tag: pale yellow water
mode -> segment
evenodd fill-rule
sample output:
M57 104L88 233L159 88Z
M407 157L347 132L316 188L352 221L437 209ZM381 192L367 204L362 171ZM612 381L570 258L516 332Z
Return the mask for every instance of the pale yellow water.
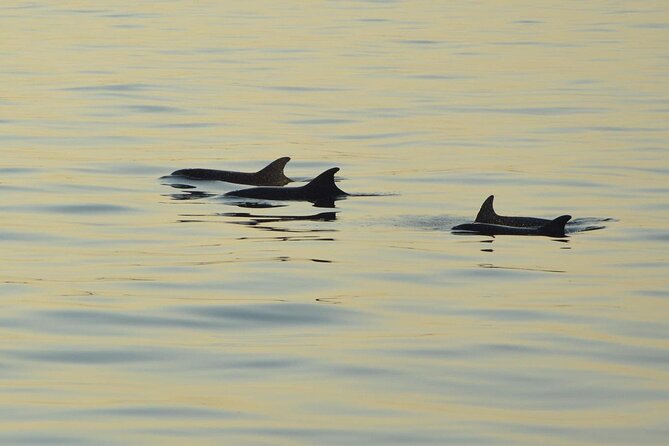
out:
M0 444L471 445L663 445L669 437L669 226L669 5L663 1L524 2L354 1L244 1L66 1L3 2L0 12ZM207 182L182 190L161 177L179 168L200 167L252 171L281 156L292 156L286 175L303 181L332 166L341 167L339 187L355 195L329 209L298 202L272 208L245 208L219 195L237 187ZM578 220L568 238L458 236L450 227L472 220L484 198L494 193L499 213L553 218L566 212ZM315 215L335 211L317 220L284 220L275 217Z

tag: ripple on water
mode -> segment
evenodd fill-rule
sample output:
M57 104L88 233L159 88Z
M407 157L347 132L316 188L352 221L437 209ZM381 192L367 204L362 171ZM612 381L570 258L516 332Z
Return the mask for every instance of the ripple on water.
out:
M76 368L81 366L96 369L100 366L104 366L108 369L129 370L145 373L173 373L204 377L215 380L222 379L235 379L248 380L252 375L261 376L271 370L278 372L293 370L297 373L306 373L324 367L318 361L294 352L275 352L267 350L259 350L255 352L238 352L232 342L222 345L214 344L203 347L199 345L187 346L162 344L159 339L144 342L146 346L127 345L115 346L101 345L95 348L88 347L83 343L65 343L40 349L0 349L0 355L15 375L19 367L35 368L35 364L47 364L50 370Z
M30 174L39 171L39 169L26 167L0 167L0 175L4 176L9 175L13 175Z
M154 85L142 83L124 83L122 84L115 84L95 85L85 86L66 88L63 90L70 91L92 91L115 92L125 92L144 91L157 89Z
M85 445L90 444L91 439L80 436L71 436L52 434L28 433L19 433L4 432L0 434L0 441L2 444L13 445L75 445L80 444ZM107 444L104 440L99 444Z
M20 320L8 317L0 319L8 326L56 333L78 333L85 332L90 335L107 335L125 333L129 336L136 335L132 330L172 330L221 331L242 329L247 330L287 330L299 327L322 327L326 325L348 326L359 322L363 314L350 309L318 304L279 303L208 306L179 306L152 312L137 313L102 309L72 310L55 310L34 312L23 315Z
M175 107L168 106L164 106L152 105L142 104L144 105L129 105L122 107L129 111L139 113L184 113L186 110Z
M198 407L180 406L114 406L116 407L97 408L93 408L83 411L70 411L69 414L79 417L96 417L100 416L111 417L134 418L138 417L145 418L178 419L213 419L236 418L244 416L241 412Z
M230 326L242 326L248 328L266 328L273 327L277 328L301 325L343 324L351 323L357 312L347 309L339 308L331 312L331 306L325 306L310 304L285 303L287 304L264 304L260 305L228 307L224 306L215 306L205 307L199 306L184 310L188 313L206 319L214 320L218 324L224 323Z
M7 242L34 243L45 244L43 243L57 242L61 243L68 242L73 242L72 238L63 236L56 234L48 234L44 232L11 231L0 230L0 241Z
M91 214L112 214L126 212L135 212L139 210L130 206L126 206L107 204L93 203L89 204L53 205L43 207L48 212L67 214L78 214L82 215Z
M1 353L7 356L30 361L54 363L65 363L85 365L116 364L139 363L144 364L164 358L159 352L151 349L121 348L95 348L97 349L71 347L63 348L56 347L45 350L5 350Z

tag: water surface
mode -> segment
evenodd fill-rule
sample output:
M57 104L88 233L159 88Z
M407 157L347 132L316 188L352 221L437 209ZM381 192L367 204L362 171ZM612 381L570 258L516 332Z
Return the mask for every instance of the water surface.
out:
M480 3L365 1L317 2L70 2L36 1L0 7L0 83L0 214L0 305L0 441L4 444L392 444L561 445L664 444L669 434L669 287L667 266L669 169L668 8L662 2ZM220 196L239 187L212 182L177 182L160 178L179 168L197 167L252 171L281 156L292 156L285 173L302 182L333 166L340 167L338 187L354 195L325 208L306 203L246 203ZM499 213L553 218L566 212L576 219L567 238L456 236L449 228L472 220L484 199L492 193Z

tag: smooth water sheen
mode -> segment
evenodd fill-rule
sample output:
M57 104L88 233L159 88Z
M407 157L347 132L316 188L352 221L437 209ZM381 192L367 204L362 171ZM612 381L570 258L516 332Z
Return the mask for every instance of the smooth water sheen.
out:
M36 1L0 5L0 259L0 444L466 445L662 445L669 439L669 125L669 5L664 1L513 2L365 1ZM280 156L292 156L285 173L300 184L331 167L340 167L338 187L354 195L328 208L305 203L247 202L220 196L240 186L160 178L175 170L194 167L254 171ZM499 214L550 218L569 213L576 219L567 238L455 235L451 226L472 221L484 199L492 193Z

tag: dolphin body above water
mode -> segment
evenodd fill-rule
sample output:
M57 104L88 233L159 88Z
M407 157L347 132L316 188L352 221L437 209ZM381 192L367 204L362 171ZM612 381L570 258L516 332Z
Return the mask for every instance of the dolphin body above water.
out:
M337 187L334 181L334 174L340 170L336 167L325 171L319 175L307 184L300 187L258 187L233 191L224 194L228 196L272 200L299 200L316 202L330 200L340 197L348 196L348 194Z
M538 227L543 226L551 222L553 220L539 218L529 217L502 216L495 213L493 206L494 195L490 195L483 203L475 219L475 223L484 223L496 225L500 225L525 228L530 227Z
M470 233L493 236L496 235L537 235L553 237L565 237L565 225L571 219L571 215L564 215L552 220L544 220L549 222L535 227L527 226L523 227L519 226L512 226L500 224L484 223L477 222L469 224L463 224L453 227L452 231L456 233Z
M172 175L185 177L191 179L221 181L232 183L259 186L282 186L294 181L284 175L284 167L290 161L291 157L282 157L272 162L262 169L253 173L208 169L197 168L191 169L183 169L173 172Z

